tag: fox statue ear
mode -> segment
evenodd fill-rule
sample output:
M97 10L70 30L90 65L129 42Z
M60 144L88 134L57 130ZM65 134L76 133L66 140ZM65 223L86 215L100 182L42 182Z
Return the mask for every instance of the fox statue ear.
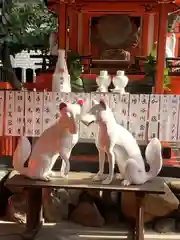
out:
M107 107L105 102L102 98L99 102L102 107L106 110Z
M98 101L93 99L92 102L92 106L98 104Z
M68 106L67 105L67 104L63 102L62 101L59 105L59 110L61 111Z

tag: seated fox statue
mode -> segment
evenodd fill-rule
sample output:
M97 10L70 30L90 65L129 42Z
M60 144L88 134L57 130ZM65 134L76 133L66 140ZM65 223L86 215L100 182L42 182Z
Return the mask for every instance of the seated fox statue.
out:
M52 169L59 155L62 159L61 176L63 177L68 176L70 169L70 164L69 160L72 149L78 141L79 137L78 130L78 117L80 120L81 108L83 103L81 99L74 104L61 102L59 106L60 116L58 121L50 127L43 132L36 142L31 150L31 145L27 137L22 136L14 153L13 158L13 168L21 174L33 179L48 181L53 174ZM28 167L24 167L24 163L28 160L29 157Z
M99 153L99 172L95 175L94 180L97 181L103 180L102 184L110 184L114 176L114 167L116 162L120 172L120 177L123 181L123 185L127 186L131 184L142 184L147 181L152 179L158 175L162 167L162 160L161 145L160 141L156 138L152 139L147 146L145 154L146 160L150 167L150 170L146 173L144 160L141 154L141 152L136 140L129 131L122 126L117 123L113 114L111 110L103 100L99 100L101 102L93 101L93 106L87 113L82 115L81 120L84 124L88 126L94 122L98 124L98 132L96 141L96 145ZM109 166L109 174L105 180L104 180L103 174L104 170L105 154L107 154Z

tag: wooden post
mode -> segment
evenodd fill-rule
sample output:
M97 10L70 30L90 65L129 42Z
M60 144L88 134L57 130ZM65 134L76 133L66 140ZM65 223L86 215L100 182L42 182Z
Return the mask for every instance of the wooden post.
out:
M78 15L78 31L77 29L78 33L78 51L81 56L82 54L82 43L83 45L82 38L82 26L83 28L82 23L82 12L79 12Z
M73 52L77 52L78 50L78 14L75 10L71 9L69 11L70 26L69 39L69 47Z
M147 56L148 52L148 34L149 20L149 16L150 15L146 14L142 16L142 27L141 42L141 52L142 56Z
M89 43L89 14L85 13L80 13L79 16L79 46L78 48L80 55L85 55L89 54L89 49L90 51L89 46L90 46Z
M83 55L88 55L90 50L89 47L90 47L89 42L89 15L87 14L83 14L82 19L82 44L83 42L82 47L82 51Z
M157 12L154 17L154 43L158 41L158 24L157 24L159 21L159 15Z
M136 192L137 209L135 210L137 210L136 215L136 225L135 236L135 240L144 240L144 205L145 193L141 192Z
M31 187L27 189L27 218L26 229L23 235L23 239L26 240L34 239L40 228L42 224L42 202L42 189L37 187L38 188L31 188Z
M147 50L147 54L149 55L154 45L154 15L153 13L149 15L148 28L148 35Z
M58 25L58 44L60 49L66 49L66 37L67 31L66 27L67 29L66 22L66 5L64 4L59 4L59 8Z
M82 27L81 32L82 30L81 41L81 49L80 47L81 51L80 54L84 56L85 56L89 55L90 51L89 34L89 23L90 15L86 13L87 14L83 13L82 16ZM83 61L84 67L84 72L88 72L89 66L89 62L87 59Z
M160 4L159 5L160 9L159 10L159 21L158 34L157 53L156 73L155 84L155 93L162 94L163 92L163 77L164 73L165 55L166 41L167 23L167 5L163 3L162 3Z
M179 52L180 46L179 47L180 43L180 33L176 33L176 40L175 51L174 55L175 53L175 57L178 57L179 56ZM179 27L180 27L180 26L179 25Z
M175 30L176 34L175 32L176 38L175 53L174 52L176 58L177 57L178 57L179 50L180 48L179 43L180 45L180 31L179 33L180 26L180 22L178 22L177 24L176 22Z

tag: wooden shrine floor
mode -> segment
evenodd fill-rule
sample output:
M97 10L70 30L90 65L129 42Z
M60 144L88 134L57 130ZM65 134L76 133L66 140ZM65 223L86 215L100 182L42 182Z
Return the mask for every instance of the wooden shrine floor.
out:
M82 227L82 226L68 222L63 222L56 224L45 224L38 234L35 239L40 240L50 240L48 239L55 240L114 240L118 239L119 240L124 239L131 240L131 236L128 232L127 226L121 224L115 227L93 228ZM23 225L19 225L14 223L9 223L0 221L0 240L20 240L22 235L20 235L23 231ZM152 231L147 229L145 232L145 240L180 240L180 234L174 233L162 234L158 234Z

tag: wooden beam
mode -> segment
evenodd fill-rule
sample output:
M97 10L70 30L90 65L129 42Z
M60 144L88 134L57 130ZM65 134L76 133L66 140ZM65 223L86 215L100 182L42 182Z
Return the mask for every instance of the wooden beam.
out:
M149 19L149 15L145 14L144 16L143 14L142 20L142 24L141 39L141 52L142 56L146 56L147 55L148 41L148 35Z
M180 46L179 47L180 43L180 33L176 33L176 40L175 53L175 57L177 57L179 52ZM180 23L179 26L180 28Z
M58 24L58 44L60 49L66 49L66 42L67 28L66 30L67 26L66 22L67 18L66 20L67 7L66 4L59 4L58 6L59 10L58 13L59 11Z
M158 41L158 29L159 15L157 12L154 17L154 43Z
M144 15L144 10L140 9L142 10L127 11L129 10L125 11L121 10L122 11L114 11L110 10L104 11L95 11L97 10L93 11L81 10L82 13L88 14L92 16L92 17L101 16L109 14L127 14L129 16L138 17L142 15L143 13Z
M155 14L154 15L153 13L149 15L148 30L148 34L147 49L147 53L148 55L151 51L154 45L154 22L155 24L154 20Z
M104 4L111 3L109 4L114 4L118 3L122 4L126 3L127 4L135 4L133 5L142 4L156 4L159 2L156 0L135 0L137 1L133 0L128 0L124 1L120 0L75 0L75 3L78 5L83 4L81 5L88 4L95 4L97 3L102 5Z
M72 9L69 9L69 14L70 24L69 41L69 50L70 48L73 52L77 52L78 50L78 13Z
M159 22L158 33L157 58L156 69L155 88L155 93L162 94L163 92L163 77L164 73L165 57L166 40L167 24L167 5L162 3L162 4L159 5Z
M102 2L104 3L96 2L86 3L86 2L81 6L81 10L84 11L93 12L97 12L102 11L100 12L107 11L115 12L124 11L130 12L141 11L145 12L145 6L149 5L148 4L147 2L145 3L128 3L125 1L121 2ZM153 8L152 9L150 12L154 12L158 11L158 7L157 9L158 4L156 3L157 4L154 3L154 4L148 6Z
M90 17L89 14L82 14L82 53L84 56L89 55L90 48L89 39L89 21Z
M77 28L78 34L78 52L81 56L82 54L82 43L83 45L82 38L83 40L82 35L82 15L83 15L80 11L78 14L78 30Z

